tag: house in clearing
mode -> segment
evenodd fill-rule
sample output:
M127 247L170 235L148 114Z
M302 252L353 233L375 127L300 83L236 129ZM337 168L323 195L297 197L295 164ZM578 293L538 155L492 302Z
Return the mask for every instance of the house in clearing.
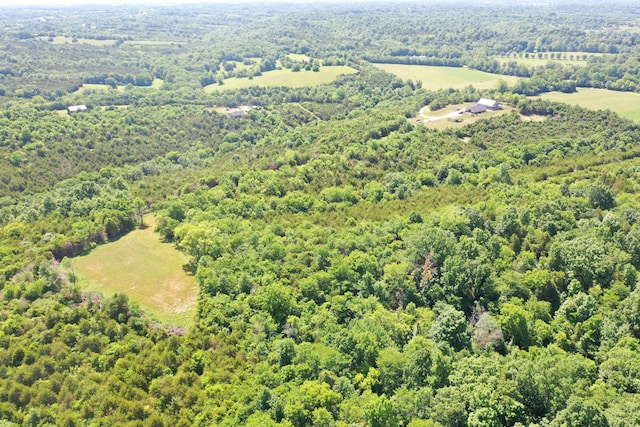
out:
M244 106L239 106L239 107L232 109L228 109L227 112L228 115L233 118L243 118L248 114L251 109L256 107Z
M236 109L228 111L228 115L232 118L242 118L246 116L246 111L238 109Z
M80 112L88 112L88 107L85 105L76 105L72 106L68 106L67 108L67 111L69 115L74 114Z
M484 112L488 110L497 110L501 109L500 104L495 100L483 98L480 98L475 105L465 108L465 112L473 114L478 114Z

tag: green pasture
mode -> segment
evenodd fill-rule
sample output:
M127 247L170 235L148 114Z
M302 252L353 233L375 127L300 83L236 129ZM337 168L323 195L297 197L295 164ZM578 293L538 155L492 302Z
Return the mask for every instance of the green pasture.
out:
M87 39L83 38L76 39L76 42L73 42L73 37L60 36L56 36L51 38L52 39L51 44L70 44L75 43L84 44L88 44L96 46L107 46L114 45L117 41L112 39L104 40ZM49 37L45 36L41 36L36 39L44 41L49 41Z
M399 77L403 80L421 81L423 89L434 90L450 88L460 89L470 85L480 89L487 89L495 87L501 79L512 85L519 79L517 77L492 74L460 67L448 67L415 65L393 64L372 64L387 72L395 75Z
M298 72L294 72L289 69L275 70L263 73L261 76L256 76L252 79L244 78L233 78L225 79L222 86L216 83L205 87L205 92L221 91L245 88L253 86L282 86L295 87L314 86L329 83L333 81L340 75L357 73L357 70L347 66L326 66L321 68L318 72L302 70Z
M182 267L189 261L186 255L178 251L170 244L161 242L158 234L154 233L155 219L151 217L145 217L147 228L133 231L116 241L98 246L88 254L74 259L76 273L83 289L98 291L105 294L125 293L153 317L163 322L188 327L193 323L198 294L196 279L186 274Z
M604 89L579 88L577 92L569 94L554 92L541 95L542 99L566 103L596 110L604 110L609 109L617 113L622 116L636 121L640 121L640 94L637 93L613 91Z

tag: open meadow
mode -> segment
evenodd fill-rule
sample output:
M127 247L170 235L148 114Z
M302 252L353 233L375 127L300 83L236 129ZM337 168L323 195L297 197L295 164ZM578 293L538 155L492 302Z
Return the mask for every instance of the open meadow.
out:
M98 246L87 255L78 257L74 260L76 271L83 289L97 291L107 294L125 293L153 317L163 322L185 327L190 326L194 320L198 289L195 278L186 274L182 267L188 262L187 256L177 250L170 244L161 242L158 234L154 232L155 219L150 216L144 218L148 228L135 230L116 241Z
M622 92L603 89L583 88L579 88L576 92L571 94L555 92L542 94L540 97L546 100L556 101L596 110L604 110L609 109L617 113L622 116L636 121L640 121L640 94L629 92Z
M335 80L340 75L357 73L356 69L346 66L322 66L318 72L303 70L295 72L289 69L275 70L263 73L261 76L256 76L252 79L246 78L234 78L224 79L222 86L216 83L205 87L205 92L221 91L245 88L253 86L280 86L295 87L314 86L329 83Z
M460 89L470 85L480 89L487 89L495 87L500 80L504 80L511 85L518 81L518 77L497 75L461 67L450 67L415 65L393 64L372 64L387 72L395 75L404 80L422 81L422 87L428 90L434 90L450 88Z

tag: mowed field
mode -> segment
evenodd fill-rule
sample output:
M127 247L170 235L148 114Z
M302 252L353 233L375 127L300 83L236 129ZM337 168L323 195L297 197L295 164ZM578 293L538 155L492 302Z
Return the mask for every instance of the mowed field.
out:
M448 67L417 65L391 64L372 64L387 72L398 76L403 80L422 81L422 87L428 90L434 90L450 88L460 89L470 85L480 89L489 89L495 87L500 80L504 80L511 85L515 83L519 78L512 76L505 76L487 73L460 67Z
M158 234L154 233L155 219L149 216L144 219L148 227L142 230L137 229L116 241L98 246L87 255L74 259L79 282L84 290L93 290L109 295L115 293L125 293L153 317L163 322L180 326L187 327L193 324L198 294L198 288L195 278L186 274L182 267L188 262L187 256L177 250L170 244L161 242Z
M295 72L289 69L275 70L263 73L261 76L257 76L252 79L244 78L230 78L224 80L223 85L213 84L205 87L205 92L221 91L230 90L255 86L280 86L295 87L314 86L329 83L333 81L340 75L357 73L357 70L347 66L322 66L318 72L303 70Z
M640 121L640 94L637 93L613 91L604 89L579 88L577 92L569 94L554 92L540 95L542 99L566 103L596 110L604 110L609 109L625 117L635 121Z

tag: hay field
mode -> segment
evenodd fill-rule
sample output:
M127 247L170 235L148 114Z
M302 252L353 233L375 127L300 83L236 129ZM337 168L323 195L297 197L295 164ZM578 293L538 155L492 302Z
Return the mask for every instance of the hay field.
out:
M631 92L622 92L603 89L583 88L579 88L576 93L568 94L556 92L543 94L539 97L543 99L577 105L587 108L597 110L604 110L609 109L624 117L628 118L635 121L640 121L640 94Z
M518 79L517 77L492 74L460 67L450 67L415 65L393 64L372 64L375 66L389 73L394 74L404 80L421 81L423 89L434 90L450 88L460 89L470 85L480 89L489 89L495 87L500 80L505 80L508 84L513 85Z

